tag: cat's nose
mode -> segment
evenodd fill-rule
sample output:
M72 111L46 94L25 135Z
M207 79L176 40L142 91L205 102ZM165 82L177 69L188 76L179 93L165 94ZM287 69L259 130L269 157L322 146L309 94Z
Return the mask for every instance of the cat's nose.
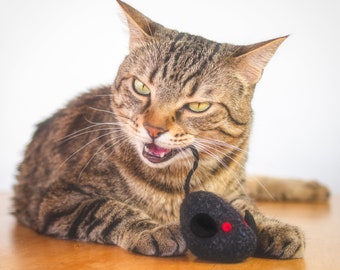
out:
M150 137L154 139L159 137L162 134L166 132L167 132L167 130L161 127L156 127L151 125L151 124L146 123L143 125L144 127L147 131Z

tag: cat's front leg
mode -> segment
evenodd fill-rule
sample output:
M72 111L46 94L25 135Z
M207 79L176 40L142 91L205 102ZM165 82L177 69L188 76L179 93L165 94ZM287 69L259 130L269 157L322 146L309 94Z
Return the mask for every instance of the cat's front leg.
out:
M110 198L97 196L89 196L70 191L66 194L62 194L58 191L52 195L50 193L43 201L40 208L39 221L40 225L38 231L44 234L51 235L63 238L94 242L108 244L113 244L130 251L145 255L156 256L175 256L183 254L186 250L186 244L182 236L179 225L162 225L156 222L140 209L119 201Z
M249 210L254 217L258 230L258 244L256 252L256 256L275 258L283 259L302 258L305 247L305 240L303 232L299 228L265 216L255 207L247 197L243 197L232 201L232 205L244 215L244 210Z

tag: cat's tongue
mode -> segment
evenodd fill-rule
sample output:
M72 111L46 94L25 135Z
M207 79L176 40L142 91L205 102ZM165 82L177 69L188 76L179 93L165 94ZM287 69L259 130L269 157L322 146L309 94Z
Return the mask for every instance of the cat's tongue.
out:
M163 157L172 151L170 150L172 149L168 149L160 147L157 145L153 143L145 145L145 149L147 153L152 155L160 157Z
M172 150L170 149L163 148L153 143L149 144L146 144L144 147L143 155L151 162L155 163L159 163L169 159L172 155L171 154Z

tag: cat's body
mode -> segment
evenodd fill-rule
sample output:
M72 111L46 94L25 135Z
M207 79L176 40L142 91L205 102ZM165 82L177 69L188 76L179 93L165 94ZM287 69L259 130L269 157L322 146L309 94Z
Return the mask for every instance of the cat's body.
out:
M20 166L15 197L15 213L20 222L41 233L65 238L119 245L124 248L148 255L170 256L182 254L187 248L179 229L179 209L184 197L184 181L194 161L188 146L195 145L199 152L200 160L199 166L192 178L190 190L206 190L217 194L229 202L242 213L247 209L253 214L259 228L258 254L280 258L297 258L302 256L304 247L303 233L297 228L263 216L253 205L247 194L264 199L272 194L278 199L309 200L321 200L327 198L327 190L316 184L295 181L295 190L301 190L302 195L290 193L285 181L279 181L280 190L259 191L255 180L247 185L244 165L246 161L252 114L250 103L255 85L261 76L262 70L285 37L249 46L236 46L212 42L203 38L167 29L151 21L127 5L119 2L127 16L130 29L130 53L123 62L113 85L96 89L80 96L39 126Z

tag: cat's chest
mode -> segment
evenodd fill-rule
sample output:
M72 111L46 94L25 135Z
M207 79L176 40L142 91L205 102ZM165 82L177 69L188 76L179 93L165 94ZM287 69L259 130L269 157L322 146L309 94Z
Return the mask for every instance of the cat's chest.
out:
M124 200L147 213L150 217L161 223L178 223L180 215L180 208L185 196L184 187L186 175L171 173L168 177L165 176L157 178L143 178L138 174L133 173L130 169L129 171L122 171L123 178L121 180L126 188L122 189L121 192L124 191L122 198ZM217 194L226 200L230 200L233 192L237 190L238 183L233 180L226 171L222 170L217 174L211 175L208 170L199 168L195 173L192 179L191 184L190 192L199 191L199 190L208 191Z
M144 186L144 188L140 187L139 198L134 202L137 202L139 208L142 208L149 215L154 219L161 223L179 223L180 213L180 207L183 201L184 197L184 190L181 192L168 192L156 190L153 188ZM225 199L228 200L229 194L228 189L225 184L220 179L216 178L216 179L205 186L202 186L196 189L199 190L203 190L212 192L218 194Z
M145 210L149 213L150 216L157 220L161 223L179 223L180 207L184 197L184 195L180 194L164 194L158 193L160 194L149 195L149 204Z

